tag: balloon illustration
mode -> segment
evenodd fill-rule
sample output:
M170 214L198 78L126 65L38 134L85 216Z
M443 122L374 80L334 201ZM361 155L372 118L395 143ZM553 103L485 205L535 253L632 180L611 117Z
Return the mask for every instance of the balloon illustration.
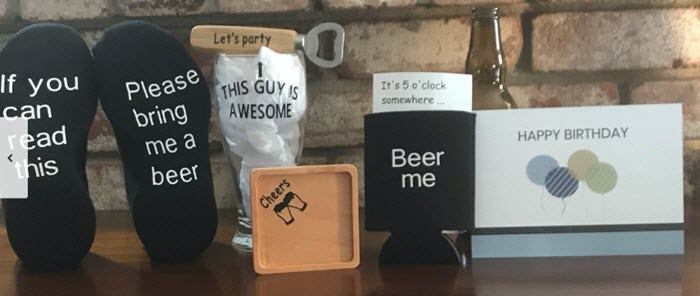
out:
M570 170L572 174L577 180L581 180L585 179L586 175L588 174L589 170L599 163L598 157L591 151L583 149L577 151L570 156L568 160L567 165Z
M549 193L553 196L561 198L565 198L570 196L577 191L579 185L579 181L574 177L569 169L565 167L560 167L553 170L546 175L545 182L545 187Z
M544 189L554 197L560 198L563 206L560 214L564 215L566 208L566 198L571 196L578 190L580 182L585 182L588 186L590 190L596 193L603 194L610 192L616 187L618 179L617 172L613 166L604 162L600 162L596 154L589 150L581 149L573 153L568 159L566 167L559 167L557 160L548 155L539 155L532 158L528 163L526 168L526 172L528 179L537 185L544 186L542 193L544 194ZM546 212L544 205L543 195L541 195L542 203L542 210Z
M526 169L526 173L528 178L534 183L538 185L544 185L546 176L553 170L559 167L557 160L552 157L548 155L538 155L531 159L528 163Z
M589 170L585 177L585 180L588 186L592 191L600 194L604 194L609 192L613 190L616 186L618 179L617 173L613 166L607 163L598 163Z

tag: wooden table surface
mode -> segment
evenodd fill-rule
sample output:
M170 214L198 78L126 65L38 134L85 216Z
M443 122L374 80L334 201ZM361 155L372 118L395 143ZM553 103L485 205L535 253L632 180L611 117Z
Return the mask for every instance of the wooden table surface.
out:
M180 265L152 265L134 232L129 212L98 212L98 231L91 251L79 270L59 273L31 273L23 270L10 247L3 226L0 235L0 295L294 295L491 295L700 295L700 216L688 216L686 224L686 256L638 256L622 257L474 260L469 267L441 266L405 266L379 267L376 261L379 249L387 234L363 232L361 266L357 269L336 271L256 276L252 268L251 255L235 252L229 244L235 229L233 211L220 211L219 230L214 243L197 261Z

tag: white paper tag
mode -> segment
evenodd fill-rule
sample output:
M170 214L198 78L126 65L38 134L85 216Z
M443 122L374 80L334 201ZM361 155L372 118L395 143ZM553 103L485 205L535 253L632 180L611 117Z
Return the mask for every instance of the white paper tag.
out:
M395 72L393 73L378 73L373 75L373 113L404 111L429 111L433 110L450 111L472 111L472 76L467 74L419 72Z
M28 196L28 181L29 167L26 172L23 168L28 162L28 150L25 142L21 141L28 135L28 120L20 118L4 118L0 117L0 181L0 199L26 199ZM36 164L32 164L37 168Z

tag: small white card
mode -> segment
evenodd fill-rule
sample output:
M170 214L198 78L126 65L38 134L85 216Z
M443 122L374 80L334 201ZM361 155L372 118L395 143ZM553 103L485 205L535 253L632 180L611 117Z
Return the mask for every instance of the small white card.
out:
M566 226L682 224L684 220L683 211L683 155L682 108L680 104L648 105L480 111L477 115L475 179L475 228L532 228Z
M33 169L39 170L36 162L28 159L28 145L33 145L27 142L28 128L28 120L21 118L9 118L0 117L0 199L26 199L28 196L28 175Z
M448 111L472 111L472 76L467 74L420 72L396 72L394 73L378 73L373 75L373 113L403 111L429 111L433 110Z

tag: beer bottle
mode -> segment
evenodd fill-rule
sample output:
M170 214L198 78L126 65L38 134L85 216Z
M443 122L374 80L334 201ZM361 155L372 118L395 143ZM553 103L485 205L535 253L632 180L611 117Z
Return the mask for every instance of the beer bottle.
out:
M501 46L499 22L499 13L498 8L472 8L471 35L471 40L465 68L467 74L473 75L473 110L494 109L505 109L518 108L508 91L505 84L506 76L506 68Z

